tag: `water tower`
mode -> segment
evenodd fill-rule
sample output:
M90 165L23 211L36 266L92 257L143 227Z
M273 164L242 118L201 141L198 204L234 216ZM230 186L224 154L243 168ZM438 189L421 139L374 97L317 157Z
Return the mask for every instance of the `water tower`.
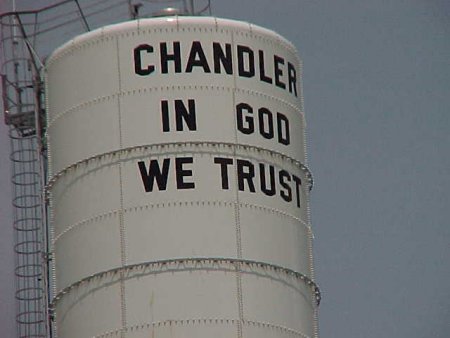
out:
M308 203L313 178L306 164L305 125L301 78L302 66L294 45L272 31L249 23L212 17L209 2L182 1L170 8L161 7L144 16L145 5L129 3L129 14L134 19L100 27L75 37L55 50L38 68L46 105L40 110L45 118L38 135L46 149L42 166L47 178L44 212L48 213L48 233L43 238L49 249L33 250L48 253L48 282L53 335L64 337L317 337L317 308L321 296L314 280L312 253L312 233ZM91 29L81 2L76 2L83 27Z

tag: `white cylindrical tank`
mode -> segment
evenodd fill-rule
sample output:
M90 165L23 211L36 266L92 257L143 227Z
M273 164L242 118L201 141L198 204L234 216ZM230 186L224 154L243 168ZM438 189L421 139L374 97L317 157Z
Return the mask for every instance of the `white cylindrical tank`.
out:
M75 38L53 53L46 64L47 132L49 155L49 194L54 264L55 324L58 337L68 338L99 337L247 337L317 337L316 313L320 295L314 282L308 200L312 179L305 164L304 119L301 82L301 64L295 48L286 40L272 31L247 23L209 17L167 17L133 21L102 28Z

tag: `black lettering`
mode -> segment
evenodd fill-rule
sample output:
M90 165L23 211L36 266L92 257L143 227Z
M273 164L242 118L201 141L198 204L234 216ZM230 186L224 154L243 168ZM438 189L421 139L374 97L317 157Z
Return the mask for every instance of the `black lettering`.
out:
M180 42L176 41L174 42L173 43L173 54L168 54L167 47L167 43L165 42L161 42L160 45L160 53L161 71L164 75L168 73L168 65L169 61L173 61L174 65L175 73L180 73L182 72L181 65L181 53Z
M290 132L289 121L287 117L284 114L277 112L277 123L278 139L279 143L286 145L290 145Z
M284 89L286 88L286 85L279 79L283 76L283 72L281 68L280 69L280 65L284 65L284 60L283 58L276 55L274 55L274 59L275 77L275 82L276 86L277 86Z
M259 66L260 76L260 80L267 83L272 84L272 78L266 76L265 71L264 52L265 51L259 50Z
M146 44L142 44L134 48L134 63L135 73L139 75L144 76L151 74L155 69L154 65L149 65L145 68L143 68L142 63L142 57L141 53L143 52L152 53L154 48L150 45Z
M227 43L225 45L225 54L224 52L220 44L221 43L214 42L213 45L214 68L214 72L217 74L221 74L221 64L227 74L233 74L232 52L231 48L231 44Z
M227 190L229 189L228 169L228 166L233 164L233 160L229 158L216 157L215 159L214 157L214 163L219 164L220 164L221 170L221 181L222 189Z
M200 41L193 41L191 48L189 57L185 72L187 73L191 73L193 69L193 67L202 67L204 72L206 73L210 73L211 72L204 52L201 44Z
M252 134L254 131L254 123L253 118L249 115L253 114L253 110L251 106L245 103L241 103L236 106L237 122L237 126L238 130L245 134ZM244 109L247 113L244 119L243 114ZM244 126L244 120L246 124Z
M297 77L295 68L292 64L288 62L288 76L289 88L289 92L291 93L294 91L295 96L297 97Z
M286 183L286 180L291 183L291 178L289 173L285 170L281 170L279 173L279 181L280 185L286 190L280 190L280 196L287 202L291 202L292 200L292 190L289 184Z
M238 187L240 191L245 191L245 186L244 181L248 181L247 182L249 188L249 191L254 193L255 192L255 188L253 180L254 176L254 165L250 162L246 160L239 160L238 158L237 163L237 169ZM246 168L245 170L243 169Z
M162 124L163 132L169 132L170 130L169 116L168 101L166 100L162 100L161 103L161 110Z
M195 100L189 98L188 103L188 110L182 100L175 100L175 106L176 128L177 131L183 131L183 119L186 124L189 130L193 131L197 130L196 119L196 115Z
M300 209L300 193L301 179L298 177L294 175L292 175L292 179L294 180L296 187L296 195L297 205Z
M186 176L192 177L192 170L184 169L183 170L183 165L185 164L189 164L193 163L193 158L191 157L181 157L175 159L177 189L192 189L196 188L194 182L185 182L184 180Z
M264 194L268 196L272 196L275 195L275 170L273 165L269 165L269 173L270 181L269 183L270 187L269 189L266 180L265 165L262 163L259 164L260 172L260 183L261 189Z
M239 76L251 78L255 75L254 53L253 50L246 46L239 45L237 46L238 68L238 72ZM246 64L247 62L247 66L246 68Z
M271 112L266 108L263 107L258 110L259 129L260 133L264 138L268 139L272 139L274 136L273 116ZM266 130L266 124L268 128L267 132ZM267 123L265 122L267 119ZM267 118L264 117L266 116Z
M159 165L158 160L151 160L150 163L148 172L144 161L139 161L138 164L141 176L144 186L146 192L152 192L155 178L156 178L157 185L159 190L166 190L167 184L169 167L170 163L170 159L166 158L163 162L162 173Z

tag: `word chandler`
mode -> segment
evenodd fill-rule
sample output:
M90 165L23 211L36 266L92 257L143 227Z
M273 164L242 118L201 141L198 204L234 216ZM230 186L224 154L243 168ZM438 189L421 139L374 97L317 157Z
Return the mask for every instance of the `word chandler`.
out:
M150 76L156 72L161 74L178 73L191 73L198 70L204 73L226 74L231 76L235 74L243 78L256 78L263 82L288 91L297 97L298 95L297 72L293 64L289 62L282 56L262 50L256 50L244 45L236 45L234 51L230 43L211 42L206 45L200 41L194 41L189 45L184 45L179 41L161 42L157 45L141 44L134 48L133 52L134 58L134 72L140 76Z

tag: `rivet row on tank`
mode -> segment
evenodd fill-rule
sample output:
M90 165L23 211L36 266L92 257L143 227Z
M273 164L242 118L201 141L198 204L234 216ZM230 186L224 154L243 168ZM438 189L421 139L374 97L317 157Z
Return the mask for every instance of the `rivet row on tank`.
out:
M243 319L241 320L225 318L194 318L192 319L171 319L163 321L148 323L144 323L135 325L121 329L106 332L100 335L93 337L95 338L108 337L106 336L116 335L124 331L126 332L131 331L131 332L140 330L149 329L153 327L162 327L176 325L185 325L208 324L235 324L239 322L245 325L249 325L287 332L291 334L305 338L311 338L301 332L288 328L287 327L266 322L261 322Z
M60 291L54 299L56 300L75 287L88 282L93 279L100 278L110 273L116 274L120 271L133 269L138 266L142 268L157 266L164 267L168 265L178 264L187 262L198 263L214 260L214 262L226 262L236 264L242 264L260 266L271 269L275 271L282 271L288 274L293 274L298 278L306 281L308 285L312 285L316 291L317 298L320 299L320 294L316 285L305 276L292 270L271 264L260 262L236 259L216 258L188 258L186 259L177 259L144 263L128 266L118 268L104 272L91 275L76 283Z

